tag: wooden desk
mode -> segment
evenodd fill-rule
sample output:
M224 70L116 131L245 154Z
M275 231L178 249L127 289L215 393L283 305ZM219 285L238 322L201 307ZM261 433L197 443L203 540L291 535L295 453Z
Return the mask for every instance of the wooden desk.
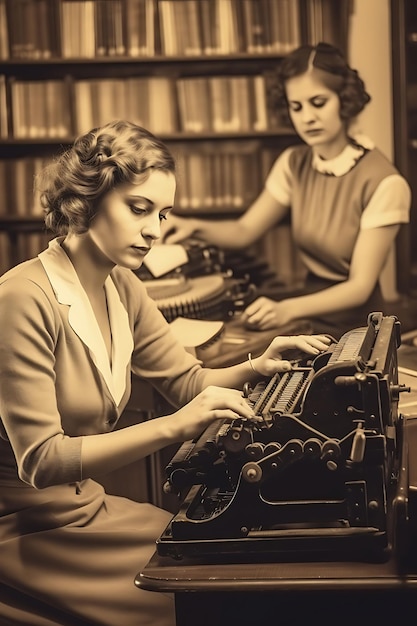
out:
M275 336L284 335L309 334L309 327L307 322L300 321L289 324L273 330L263 331L255 331L245 328L238 317L226 322L223 335L219 338L218 343L214 344L214 350L210 348L205 358L204 350L198 355L203 361L205 366L212 368L224 367L245 361L249 351L254 356L260 355L266 348Z
M393 560L385 563L333 562L250 563L246 564L204 564L188 560L174 561L168 557L160 557L155 554L144 570L137 575L135 583L140 588L155 592L171 592L175 594L177 626L309 626L396 626L415 623L417 607L417 575L400 575Z
M298 562L211 563L189 558L176 561L168 557L161 557L155 553L143 571L137 574L135 583L138 587L154 592L174 592L178 626L293 626L396 626L414 623L417 619L417 555L415 560L416 566L405 574L400 571L394 558L385 563L341 561L303 562L301 553ZM409 467L411 484L417 486L417 458L412 454ZM417 427L409 433L409 442L412 449L417 447ZM413 393L416 389L401 371L400 382L411 385ZM407 406L408 393L400 397Z

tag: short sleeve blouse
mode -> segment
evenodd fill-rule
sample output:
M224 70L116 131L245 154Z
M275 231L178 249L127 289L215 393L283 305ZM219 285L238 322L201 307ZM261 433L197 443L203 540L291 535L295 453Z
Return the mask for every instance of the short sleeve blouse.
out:
M352 254L360 230L408 222L411 197L409 185L385 156L376 148L366 149L348 145L343 154L330 161L317 162L310 147L304 145L286 149L275 162L266 180L265 187L280 204L291 207L291 220L294 240L300 252L301 257L310 272L323 278L338 281L345 280L348 276Z

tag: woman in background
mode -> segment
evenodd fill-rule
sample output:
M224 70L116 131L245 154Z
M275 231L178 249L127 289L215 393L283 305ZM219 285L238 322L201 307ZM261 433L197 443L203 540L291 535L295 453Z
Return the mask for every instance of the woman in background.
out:
M305 288L278 302L261 296L247 307L243 319L250 328L263 330L278 327L301 318L309 318L314 332L328 332L337 337L351 328L364 325L369 312L383 310L384 303L379 289L379 278L400 226L409 221L410 191L408 184L395 168L367 137L351 135L351 123L371 99L357 71L349 66L339 50L328 44L321 43L316 46L302 46L285 57L278 68L277 105L287 107L291 121L303 144L286 149L275 162L257 199L242 216L234 220L217 222L173 216L164 234L165 243L176 243L190 236L202 239L224 248L244 248L255 242L286 216L290 215L293 239L307 271Z
M215 419L257 419L240 391L246 381L251 382L291 367L280 355L285 348L297 348L314 355L328 347L327 337L277 337L259 358L229 368L207 369L177 343L167 323L132 270L138 269L160 233L160 225L173 207L176 184L174 162L165 145L144 129L119 120L83 135L44 172L41 189L47 227L58 235L39 256L15 267L0 278L0 625L5 626L99 625L106 626L171 626L175 625L173 598L135 588L134 579L153 553L156 541L172 515L153 506L106 494L97 478L170 444L195 438ZM151 383L175 408L171 414L118 430L114 429L129 398L132 372Z

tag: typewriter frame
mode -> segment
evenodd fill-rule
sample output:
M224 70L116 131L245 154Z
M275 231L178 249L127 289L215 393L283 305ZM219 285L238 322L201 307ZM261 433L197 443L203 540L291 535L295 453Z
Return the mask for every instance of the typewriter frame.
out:
M371 313L366 327L352 330L311 362L301 362L293 371L266 381L261 390L246 390L248 400L265 420L261 427L240 421L215 424L215 435L208 429L196 440L184 444L166 468L167 480L165 490L178 492L181 502L179 510L157 541L157 554L177 559L197 556L216 561L327 558L386 560L391 552L394 540L393 535L392 504L395 499L402 465L403 416L398 414L399 392L409 390L398 384L397 349L400 344L400 324L395 316ZM289 386L291 399L284 397Z

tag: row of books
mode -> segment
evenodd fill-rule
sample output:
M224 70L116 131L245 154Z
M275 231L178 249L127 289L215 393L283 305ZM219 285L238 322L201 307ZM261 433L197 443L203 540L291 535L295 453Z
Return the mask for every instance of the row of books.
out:
M301 44L301 19L310 19L309 36L312 40L326 38L332 31L329 0L308 0L308 16L302 17L300 0L0 0L0 59L27 59L118 57L189 56L246 53L269 53L284 54Z
M224 142L221 147L210 142L199 142L198 148L187 145L172 149L177 163L178 181L176 200L176 209L185 213L195 212L216 213L242 212L255 200L263 185L265 178L280 150L258 146L258 142L247 141L240 143L238 148L234 142Z
M9 120L5 114L7 108L3 106L0 115L0 138L69 138L110 120L124 118L147 128L156 134L191 133L209 133L265 131L278 129L284 126L284 118L269 105L267 95L271 79L264 74L255 76L223 76L197 77L177 79L159 76L121 79L62 80L24 81L13 79L6 80L0 76L0 104L10 97Z
M40 201L39 193L36 186L36 177L48 163L49 159L44 157L24 157L26 158L8 159L0 159L0 188L2 191L2 197L0 207L0 216L15 217L42 217L43 211Z
M177 164L178 180L176 206L179 211L226 212L243 211L255 198L262 187L265 178L279 150L260 146L258 141L234 142L226 142L220 146L215 142L206 141L194 146L189 144L175 144L171 149ZM37 176L49 162L49 157L24 157L15 159L0 159L0 188L3 192L0 207L0 215L14 218L42 217L43 213L36 182Z
M4 232L0 232L0 275L8 270L18 263L34 257L41 251L47 247L48 242L51 238L51 234L44 231L43 232L17 233L12 234Z
M240 52L253 53L271 53L284 54L300 44L301 38L299 0L178 0L159 0L158 4L161 36L161 53L167 56L214 54L231 54Z

